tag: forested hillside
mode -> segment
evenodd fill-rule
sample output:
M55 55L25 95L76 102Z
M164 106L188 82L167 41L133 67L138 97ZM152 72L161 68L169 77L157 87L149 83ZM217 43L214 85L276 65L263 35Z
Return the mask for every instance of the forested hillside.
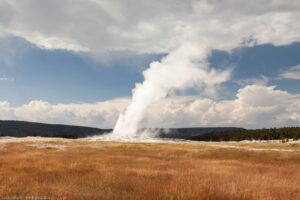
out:
M53 137L76 138L80 138L95 135L100 135L104 133L112 132L112 129L103 129L87 127L76 126L64 125L46 124L42 123L26 122L22 121L12 121L0 120L0 136L6 136L21 137L32 136ZM158 137L169 138L176 138L185 139L191 137L213 132L218 133L228 131L232 132L245 130L241 128L229 127L196 127L194 128L181 128L161 129L157 129Z
M208 133L201 135L193 137L188 138L192 140L203 141L232 141L253 140L276 140L293 139L297 140L300 136L300 127L285 127L283 128L277 128L263 129L247 130L231 131L227 131L216 133Z
M19 121L12 121L0 120L0 136L5 136L22 137L31 136L54 137L75 138L88 137L86 136L97 135L102 134L108 130L95 128L77 126L63 125L49 124L29 122Z

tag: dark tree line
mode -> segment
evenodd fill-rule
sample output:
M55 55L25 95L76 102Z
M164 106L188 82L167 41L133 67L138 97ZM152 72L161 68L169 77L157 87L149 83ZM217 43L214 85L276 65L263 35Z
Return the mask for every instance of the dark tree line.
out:
M189 139L193 140L202 141L232 141L253 140L280 140L291 139L298 140L300 137L300 127L285 127L283 128L257 129L251 130L231 131L227 131L216 133L214 132L201 135L189 138Z
M95 135L99 135L111 130L103 129L77 126L65 125L49 124L29 122L19 121L0 120L0 136L5 136L22 137L31 136L52 137L75 138L80 138Z

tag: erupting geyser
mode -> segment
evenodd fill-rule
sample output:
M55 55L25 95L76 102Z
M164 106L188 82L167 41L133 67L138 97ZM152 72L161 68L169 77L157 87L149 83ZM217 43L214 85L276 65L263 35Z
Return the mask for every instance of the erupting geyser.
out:
M183 90L187 88L197 87L204 90L208 94L214 94L214 86L228 80L230 76L230 70L218 71L214 69L210 69L206 59L211 51L207 48L190 43L186 43L170 53L159 62L152 62L149 68L143 72L144 79L144 83L137 83L136 87L133 91L132 102L127 108L124 114L120 115L113 131L113 134L128 137L137 135L139 129L139 125L144 116L144 113L149 105L168 96L169 93L178 90Z

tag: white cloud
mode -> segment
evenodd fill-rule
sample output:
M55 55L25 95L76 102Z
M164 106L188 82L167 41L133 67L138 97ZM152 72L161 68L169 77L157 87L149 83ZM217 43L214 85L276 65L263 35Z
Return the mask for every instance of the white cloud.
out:
M10 31L13 35L22 37L26 38L29 42L36 44L38 46L43 49L61 49L73 51L89 51L88 47L81 46L78 42L69 37L58 37L52 36L44 37L41 33L37 32L27 32L29 33L24 32Z
M0 5L0 36L13 34L25 38L43 48L82 51L101 52L109 50L130 50L141 53L149 52L166 53L180 45L184 41L189 41L211 48L229 50L243 42L252 40L252 46L254 41L259 44L266 43L272 43L278 45L299 41L300 24L298 23L300 19L300 2L293 0L254 0L250 1L230 0L223 1L219 0L210 1L204 0L167 0L163 1L157 0L148 1L130 0L117 1L105 0L89 0L85 1L73 0L53 0L49 1L29 0L25 1L11 0L1 0Z
M41 101L32 101L28 104L15 108L11 108L15 119L24 120L43 122L50 123L62 123L80 125L101 127L104 128L108 127L112 127L117 117L122 110L128 105L129 99L117 99L113 100L91 104L62 104L52 105L47 102Z
M268 81L269 83L269 78L263 75L262 75L258 78L251 78L243 79L235 81L232 82L234 82L241 86L252 85L267 85Z
M13 77L0 77L0 81L13 81L16 79Z
M269 86L249 85L239 90L234 100L215 101L208 98L201 98L193 96L181 96L167 98L151 105L147 110L142 125L149 127L179 127L202 126L238 126L251 128L296 125L300 123L300 95L294 95L282 90L278 90L273 86ZM8 102L0 102L0 119L13 119L53 123L62 123L87 126L93 126L103 128L112 128L118 117L119 113L123 111L130 102L130 99L118 99L90 104L61 104L53 105L43 101L32 101L28 104L18 107L11 107Z
M250 85L238 90L235 100L226 100L217 102L211 99L205 98L204 99L193 97L177 97L174 99L168 99L155 105L156 109L153 108L147 113L145 123L154 124L154 126L173 127L208 126L238 126L255 128L256 127L267 127L280 126L295 125L299 124L300 104L300 95L292 95L285 91L276 90L274 86L266 87L268 86ZM154 109L156 112L152 112Z
M1 76L0 81L8 81L10 79L6 77L2 77Z
M294 66L290 68L290 69L283 73L279 75L279 79L294 79L298 80L296 79L300 80L300 64L295 66Z
M13 108L11 108L8 102L4 101L2 102L0 102L0 119L9 119L9 118L13 119L14 117L13 112Z

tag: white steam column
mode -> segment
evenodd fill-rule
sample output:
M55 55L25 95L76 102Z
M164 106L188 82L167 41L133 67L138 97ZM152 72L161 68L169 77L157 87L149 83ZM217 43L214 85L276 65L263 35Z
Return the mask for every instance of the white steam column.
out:
M223 82L230 78L230 70L222 71L218 71L209 68L209 64L205 60L208 56L210 51L205 48L190 43L186 43L179 48L173 51L159 62L152 62L149 68L143 72L144 79L144 83L137 83L136 87L133 91L132 102L127 108L124 114L120 115L112 133L121 137L126 136L126 137L135 136L138 134L139 125L144 116L144 114L149 105L164 98L172 91L177 90L181 90L194 87L198 87L205 90L206 93L214 94L214 86Z

